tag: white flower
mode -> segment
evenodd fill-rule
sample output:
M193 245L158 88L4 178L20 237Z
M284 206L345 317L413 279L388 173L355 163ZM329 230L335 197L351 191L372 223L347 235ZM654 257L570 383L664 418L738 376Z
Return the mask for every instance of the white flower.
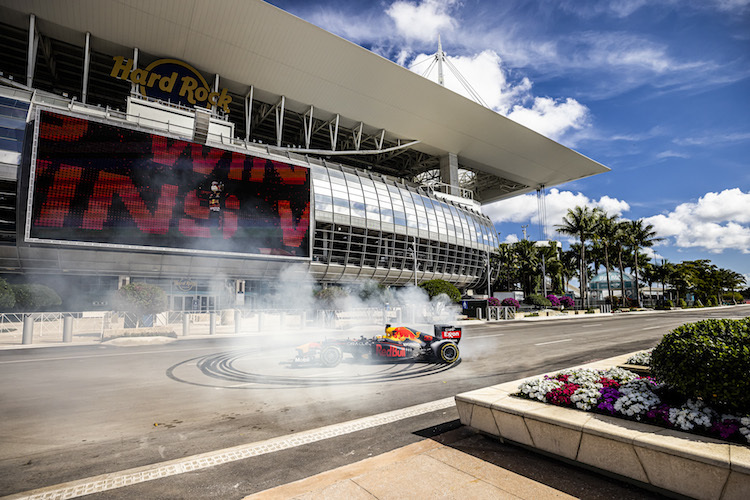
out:
M750 416L747 416L740 419L741 428L739 428L739 432L744 436L750 444Z
M533 399L546 402L545 395L552 390L564 386L563 382L557 380L542 378L536 379L522 383L519 388L520 392L524 394L531 399Z
M590 410L593 406L597 404L600 394L599 390L603 387L601 383L596 383L587 386L583 386L576 390L571 396L571 402L575 403L576 407L583 410Z
M711 427L712 419L716 416L716 412L707 406L701 401L688 400L684 406L680 408L671 408L669 412L669 421L677 427L683 430L691 430L697 425L707 428Z
M618 389L622 396L615 401L614 406L615 411L640 420L641 416L653 407L661 403L660 399L652 390L655 386L654 382L648 379L635 379L621 385Z
M647 366L650 364L653 348L647 350L639 352L631 356L626 362L628 364L633 364Z

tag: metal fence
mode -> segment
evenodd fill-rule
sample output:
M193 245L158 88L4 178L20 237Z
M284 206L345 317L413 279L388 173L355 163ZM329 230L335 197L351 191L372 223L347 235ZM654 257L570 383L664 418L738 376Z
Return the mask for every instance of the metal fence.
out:
M351 310L256 310L230 309L198 313L192 312L167 312L150 315L106 311L82 312L0 313L0 345L72 342L80 343L104 341L120 337L159 336L177 337L222 334L237 334L276 331L282 328L300 330L311 328L328 328L341 329L362 325L380 325L391 322L410 321L421 321L425 319L423 315L405 308L362 308Z

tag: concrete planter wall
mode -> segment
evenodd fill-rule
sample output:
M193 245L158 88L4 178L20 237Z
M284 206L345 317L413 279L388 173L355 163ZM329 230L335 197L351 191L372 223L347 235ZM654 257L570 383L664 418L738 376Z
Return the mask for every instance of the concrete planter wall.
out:
M534 448L546 453L605 471L642 484L686 496L700 499L743 500L750 498L750 446L734 444L655 426L513 397L523 379L458 395L456 400L461 422L486 434ZM603 369L623 363L628 356L619 357L591 364L585 368Z

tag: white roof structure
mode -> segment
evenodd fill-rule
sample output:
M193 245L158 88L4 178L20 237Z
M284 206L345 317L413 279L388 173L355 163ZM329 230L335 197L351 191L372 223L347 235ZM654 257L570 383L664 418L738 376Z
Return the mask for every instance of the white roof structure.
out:
M499 184L488 183L477 199L484 203L605 172L608 168L527 128L365 49L259 0L0 0L0 4L21 15L36 14L39 29L48 35L64 40L74 33L91 33L95 49L108 54L134 47L151 54L185 60L203 72L220 74L223 86L243 96L251 84L256 90L256 97L266 93L268 103L275 96L285 96L288 108L303 112L311 105L322 113L338 114L351 125L362 122L372 130L385 129L392 138L404 141L419 140L412 148L437 157L452 153L457 155L459 166L502 180Z

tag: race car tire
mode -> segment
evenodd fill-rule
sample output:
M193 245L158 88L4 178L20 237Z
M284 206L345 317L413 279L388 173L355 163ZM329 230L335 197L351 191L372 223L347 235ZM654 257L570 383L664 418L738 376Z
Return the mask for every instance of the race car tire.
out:
M434 354L437 359L442 362L448 364L454 363L460 357L460 353L457 343L450 341L442 341L436 343L431 346Z
M327 346L321 351L320 356L320 361L323 366L329 368L336 367L341 361L343 357L343 353L341 349L337 346Z

